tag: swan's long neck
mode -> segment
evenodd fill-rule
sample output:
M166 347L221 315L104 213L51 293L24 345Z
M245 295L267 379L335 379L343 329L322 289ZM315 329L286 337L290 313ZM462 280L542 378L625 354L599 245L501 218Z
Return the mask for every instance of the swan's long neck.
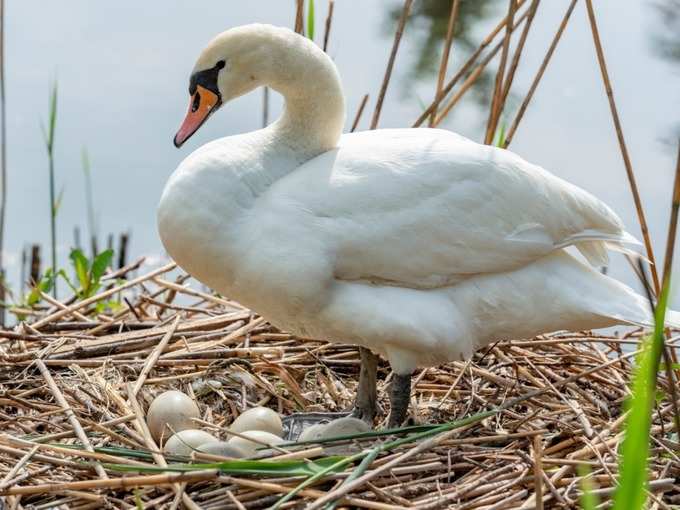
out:
M271 73L265 83L285 97L285 106L283 114L271 127L277 138L296 151L311 157L336 147L344 126L345 116L344 96L339 76L334 63L322 50L308 40L298 37L288 37L285 44L277 46L272 52Z

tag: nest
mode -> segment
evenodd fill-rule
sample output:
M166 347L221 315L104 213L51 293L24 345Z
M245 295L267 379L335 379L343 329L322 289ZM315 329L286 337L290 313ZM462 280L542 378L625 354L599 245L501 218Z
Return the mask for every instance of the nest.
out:
M50 301L50 306L30 311L30 320L0 334L0 500L8 508L204 508L267 508L289 493L310 475L285 473L249 474L201 453L190 459L163 458L144 426L145 411L156 394L169 389L180 389L194 398L203 414L197 425L220 437L242 409L256 405L268 406L285 416L303 412L340 412L352 406L360 363L356 347L293 337L234 302L207 292L169 265L133 279L134 265L109 276L108 289L87 300ZM330 472L296 494L281 507L319 506L336 497L342 506L377 509L416 508L564 508L577 506L583 476L588 476L603 501L613 493L618 472L617 449L623 437L624 407L636 348L643 332L636 330L623 335L561 332L527 341L506 340L477 353L472 360L421 370L414 377L412 400L416 423L453 424L440 429L413 428L388 436L356 438L343 441L354 453L393 443L363 463L358 476L350 485L362 457ZM653 416L649 492L657 509L680 503L680 461L671 405L662 391ZM313 472L328 464L328 448L336 443L283 446L263 455ZM388 410L386 391L391 377L388 364L380 365L379 405ZM126 305L116 311L96 309L96 303L115 298ZM204 463L194 469L172 470L181 461ZM576 468L588 466L588 475Z

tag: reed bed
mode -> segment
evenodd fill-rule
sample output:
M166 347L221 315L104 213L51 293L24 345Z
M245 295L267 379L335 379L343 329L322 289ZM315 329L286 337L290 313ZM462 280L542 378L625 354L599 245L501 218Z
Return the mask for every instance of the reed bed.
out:
M28 321L0 333L0 499L7 508L191 508L216 509L268 508L316 472L338 461L338 453L356 458L306 486L280 507L320 507L337 497L341 506L378 509L574 508L578 503L584 475L605 503L615 488L618 471L617 449L622 440L631 369L643 332L635 330L608 335L560 332L528 340L507 340L478 352L473 359L422 370L415 376L412 400L416 424L451 424L440 428L408 427L389 435L372 435L318 444L289 444L259 456L271 461L254 463L248 471L243 464L196 453L194 459L164 458L143 424L144 412L155 395L169 389L181 389L197 401L203 415L197 425L220 437L243 408L265 404L285 416L290 426L299 412L341 412L351 408L359 370L359 354L354 346L293 337L231 300L209 293L170 264L136 277L138 262L105 277L102 292L82 301L71 299L31 311ZM649 490L654 508L670 508L680 503L680 447L664 376L660 374L660 390L653 418ZM389 366L380 367L379 395L382 408L388 411ZM114 313L97 312L96 303L115 296L128 305Z

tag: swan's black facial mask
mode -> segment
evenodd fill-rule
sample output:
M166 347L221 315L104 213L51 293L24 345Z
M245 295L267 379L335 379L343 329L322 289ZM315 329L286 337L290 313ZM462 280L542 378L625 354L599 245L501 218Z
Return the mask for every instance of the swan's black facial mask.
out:
M218 78L220 70L225 67L225 60L220 60L214 67L194 73L190 79L189 93L191 97L187 113L183 122L174 138L174 145L178 148L198 130L212 113L218 109L222 104L222 100L218 85Z

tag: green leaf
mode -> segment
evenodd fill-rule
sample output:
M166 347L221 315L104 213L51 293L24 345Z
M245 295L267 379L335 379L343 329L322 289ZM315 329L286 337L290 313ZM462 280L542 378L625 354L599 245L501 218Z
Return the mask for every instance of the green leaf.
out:
M57 113L58 85L56 79L53 83L52 88L49 105L49 117L48 144L49 150L51 153L54 146L55 131L56 125Z
M98 285L100 280L107 268L110 264L114 253L112 249L108 249L95 256L94 260L92 264L91 273L91 277L93 284Z
M77 280L84 294L90 288L90 278L89 274L90 270L90 263L86 256L83 254L82 250L76 248L72 250L69 256L75 271Z
M590 471L587 465L578 465L577 468L578 473L581 478L580 482L582 494L580 498L581 510L596 510L599 504L599 499L595 493L591 477L590 476Z
M144 508L141 497L140 492L138 488L134 488L135 505L138 510L144 510Z
M307 36L310 40L314 40L315 26L315 17L314 0L308 0L307 28Z
M52 208L52 215L56 218L61 205L63 200L64 191L64 187L62 186L56 198Z
M501 122L499 128L497 137L496 146L501 148L505 148L506 138L506 127L504 122Z
M651 418L656 391L657 375L665 340L664 335L665 314L668 300L668 286L665 284L655 310L655 325L653 334L645 340L641 346L642 350L637 360L637 365L633 378L629 415L626 422L625 436L621 449L622 454L619 483L614 496L614 510L643 509L647 498L647 469L649 453L649 437L651 425Z
M61 269L57 272L57 276L60 276L67 284L71 290L75 294L79 294L80 289L76 288L64 270L65 269Z
M39 282L37 282L26 297L25 302L28 307L33 307L43 299L41 293L49 293L54 284L54 279L51 268L49 268Z

